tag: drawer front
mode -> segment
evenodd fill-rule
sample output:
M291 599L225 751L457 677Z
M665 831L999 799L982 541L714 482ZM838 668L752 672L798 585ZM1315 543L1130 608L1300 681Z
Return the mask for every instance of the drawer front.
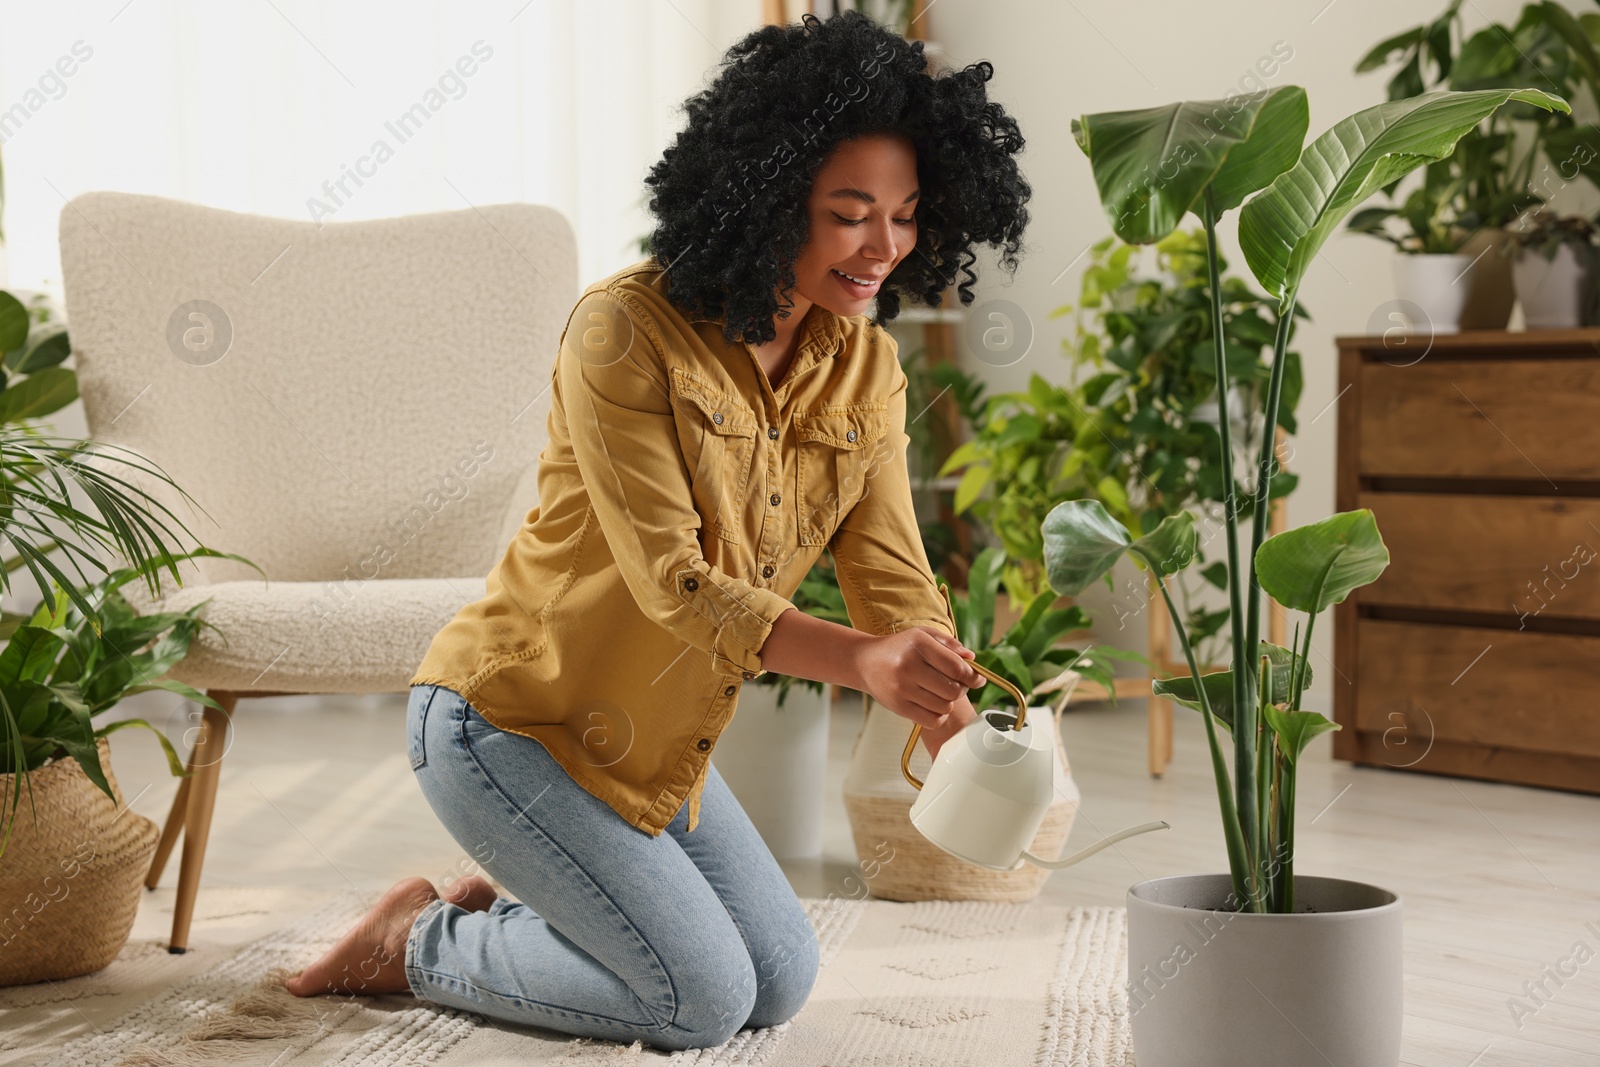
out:
M1561 753L1573 756L1600 757L1600 637L1487 629L1361 619L1356 632L1360 666L1356 687L1356 727L1361 731L1381 734L1401 725L1414 743L1439 742Z
M1392 563L1376 582L1356 592L1357 603L1506 614L1524 628L1528 619L1542 616L1600 619L1600 499L1363 492L1359 504L1373 511Z
M1359 473L1363 476L1459 477L1530 479L1560 485L1562 478L1600 478L1600 359L1525 359L1497 361L1423 361L1405 367L1367 361L1359 366L1361 416Z

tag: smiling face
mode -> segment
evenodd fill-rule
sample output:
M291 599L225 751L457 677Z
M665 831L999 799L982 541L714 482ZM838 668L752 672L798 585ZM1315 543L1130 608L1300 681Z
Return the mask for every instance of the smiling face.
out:
M900 133L862 135L839 144L816 174L808 201L810 235L795 264L795 301L798 308L804 300L814 302L845 318L864 313L887 275L913 250L918 232L914 214L919 194L915 149L909 137Z

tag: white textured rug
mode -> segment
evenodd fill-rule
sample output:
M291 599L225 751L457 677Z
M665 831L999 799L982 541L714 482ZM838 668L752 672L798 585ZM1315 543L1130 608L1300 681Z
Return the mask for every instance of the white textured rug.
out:
M167 1067L171 1065L456 1065L668 1063L672 1065L802 1067L1132 1067L1125 998L1125 912L1119 908L1072 908L1038 903L900 902L838 898L805 901L822 948L819 980L802 1012L782 1027L742 1031L723 1047L674 1053L507 1025L399 995L376 998L292 998L278 983L325 951L375 901L377 893L291 894L287 891L220 887L202 890L191 953L169 956L158 933L171 908L150 907L118 960L95 976L0 991L0 1066L22 1067ZM298 904L301 917L274 929Z

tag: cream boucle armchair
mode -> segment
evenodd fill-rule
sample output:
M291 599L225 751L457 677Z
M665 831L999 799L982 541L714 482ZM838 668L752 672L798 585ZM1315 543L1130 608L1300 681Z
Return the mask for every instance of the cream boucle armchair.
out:
M180 831L185 831L170 951L185 951L232 709L241 697L291 694L402 692L433 636L459 608L482 595L486 575L536 503L537 457L544 444L556 342L578 292L574 237L562 214L542 205L502 205L381 220L321 223L254 216L144 195L96 192L76 196L61 211L60 242L68 324L90 437L133 450L165 470L205 514L155 483L145 485L209 547L251 559L267 576L231 560L203 559L181 564L182 588L165 575L160 602L139 581L123 588L137 611L184 610L209 598L201 616L222 632L202 628L187 657L168 675L204 691L229 711L207 708L167 822L145 884L154 888Z

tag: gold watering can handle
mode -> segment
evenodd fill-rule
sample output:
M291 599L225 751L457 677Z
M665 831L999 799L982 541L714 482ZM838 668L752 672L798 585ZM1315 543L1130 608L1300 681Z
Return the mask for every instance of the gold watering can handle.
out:
M1000 686L1013 696L1017 709L1017 717L1013 729L1020 730L1025 725L1026 701L1021 692L1012 682L974 660L968 662L975 670ZM912 786L920 791L924 783L909 770L909 763L922 728L921 723L915 723L902 755L901 766L903 775ZM952 632L957 630L947 586L940 585L939 589L944 598L951 623Z

